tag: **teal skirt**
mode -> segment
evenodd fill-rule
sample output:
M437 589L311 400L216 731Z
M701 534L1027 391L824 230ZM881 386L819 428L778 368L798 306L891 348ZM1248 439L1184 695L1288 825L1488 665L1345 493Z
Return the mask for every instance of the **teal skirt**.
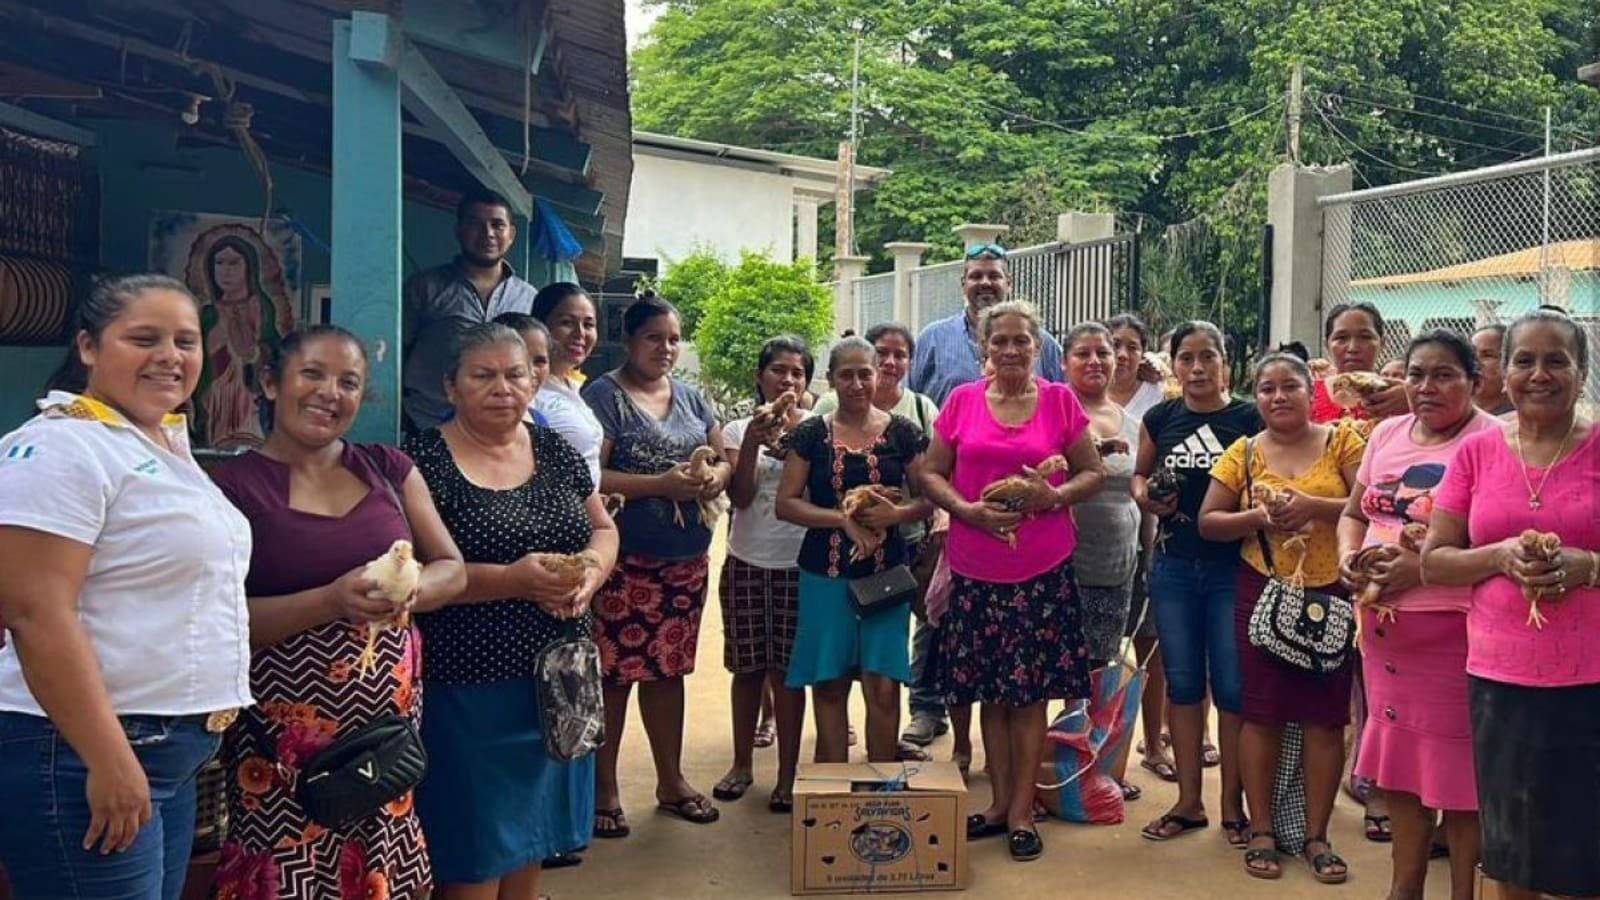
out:
M864 619L858 617L848 597L848 579L830 578L801 570L799 577L798 623L786 680L787 687L798 688L861 673L880 674L901 683L911 682L909 646L910 605L877 612Z
M416 808L424 829L436 884L461 884L491 880L589 843L593 822L594 792L594 755L566 763L550 759L545 751L534 679L521 678L485 684L461 685L428 681L425 685L421 734L428 757L428 772L416 792Z

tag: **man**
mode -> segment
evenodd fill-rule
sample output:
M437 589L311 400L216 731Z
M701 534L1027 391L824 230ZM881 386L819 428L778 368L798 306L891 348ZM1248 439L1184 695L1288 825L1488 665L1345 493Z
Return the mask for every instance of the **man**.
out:
M1010 298L1012 287L1005 248L996 243L985 243L967 249L961 281L967 305L963 312L927 325L917 339L908 384L911 390L928 396L941 406L956 387L981 378L980 314L985 309ZM946 705L927 677L926 661L933 630L926 622L918 622L913 639L913 685L909 701L912 719L902 736L902 742L924 747L948 730ZM1061 347L1055 338L1046 333L1035 365L1036 373L1051 381L1064 382ZM971 760L970 708L957 711L954 757L964 770ZM938 530L929 536L930 553L940 548L945 533Z
M929 324L917 338L915 354L908 380L910 389L928 396L941 406L955 387L981 377L980 315L984 309L1010 298L1012 288L1005 249L996 243L971 246L966 253L961 283L967 303L964 312ZM1051 381L1064 382L1061 347L1053 336L1045 334L1041 351L1036 360L1036 373Z
M1480 366L1480 379L1473 397L1474 405L1493 416L1501 416L1512 412L1514 408L1506 392L1501 365L1503 342L1506 326L1502 324L1490 324L1478 329L1471 338Z
M407 281L402 292L403 407L406 430L421 430L436 426L452 416L452 407L444 392L443 380L451 344L459 333L471 325L486 323L505 313L530 314L536 290L516 275L505 259L516 239L516 230L508 202L502 196L482 189L465 193L458 204L456 233L461 253L450 263L417 274Z

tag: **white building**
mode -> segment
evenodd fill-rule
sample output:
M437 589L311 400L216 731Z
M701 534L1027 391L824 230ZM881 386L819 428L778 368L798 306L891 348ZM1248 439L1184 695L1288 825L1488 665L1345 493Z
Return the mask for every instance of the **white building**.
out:
M633 133L633 168L622 254L632 264L655 259L662 274L673 260L682 258L700 246L708 246L730 261L736 261L741 250L768 250L778 261L817 255L818 214L821 207L833 203L838 187L836 161L641 132ZM890 174L888 169L856 166L857 190L865 189Z

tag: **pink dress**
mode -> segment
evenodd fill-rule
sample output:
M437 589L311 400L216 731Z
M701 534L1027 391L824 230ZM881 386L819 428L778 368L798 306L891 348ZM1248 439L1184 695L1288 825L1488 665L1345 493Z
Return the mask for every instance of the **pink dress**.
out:
M1466 666L1467 648L1466 613L1472 598L1472 587L1419 586L1383 599L1398 608L1394 621L1380 623L1373 608L1363 608L1363 667L1369 713L1362 735L1354 774L1374 781L1380 788L1418 795L1429 809L1477 810ZM1485 431L1501 432L1503 422L1478 412L1448 444L1420 445L1411 437L1414 417L1409 415L1384 420L1374 429L1357 478L1366 487L1361 508L1369 523L1365 544L1396 544L1406 523L1429 523L1437 490L1458 447L1467 437Z

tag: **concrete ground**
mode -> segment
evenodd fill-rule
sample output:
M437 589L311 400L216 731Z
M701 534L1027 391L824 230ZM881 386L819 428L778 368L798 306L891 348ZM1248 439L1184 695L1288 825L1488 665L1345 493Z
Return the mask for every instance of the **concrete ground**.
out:
M1141 839L1138 828L1165 811L1176 798L1176 787L1135 766L1130 779L1144 790L1143 798L1129 805L1127 821L1117 826L1085 826L1053 821L1040 824L1046 850L1040 861L1013 863L1001 838L969 844L967 895L1011 900L1065 896L1100 898L1180 898L1184 900L1243 900L1247 898L1381 898L1386 896L1390 870L1387 846L1364 840L1360 807L1342 795L1331 828L1332 841L1351 866L1351 880L1339 887L1315 883L1305 863L1286 859L1284 877L1276 882L1251 879L1242 870L1242 852L1228 848L1216 823L1217 770L1206 770L1207 795L1213 828L1162 844ZM755 751L755 786L738 802L717 804L723 813L719 822L703 827L655 813L653 770L635 700L623 740L621 763L623 802L634 832L624 840L596 840L582 866L547 873L542 888L557 900L576 897L679 898L773 898L789 896L789 819L765 808L775 773L775 748ZM701 633L697 672L687 679L688 703L684 764L688 779L707 795L730 763L729 676L722 666L722 624L713 589ZM976 751L969 797L973 810L982 809L988 798L981 743L974 733ZM1448 898L1448 863L1436 860L1430 868L1427 898ZM937 759L949 759L951 739L947 734L932 745ZM814 738L809 714L801 760L810 760ZM860 729L865 717L856 690L852 722ZM857 746L851 759L865 761L864 747Z

